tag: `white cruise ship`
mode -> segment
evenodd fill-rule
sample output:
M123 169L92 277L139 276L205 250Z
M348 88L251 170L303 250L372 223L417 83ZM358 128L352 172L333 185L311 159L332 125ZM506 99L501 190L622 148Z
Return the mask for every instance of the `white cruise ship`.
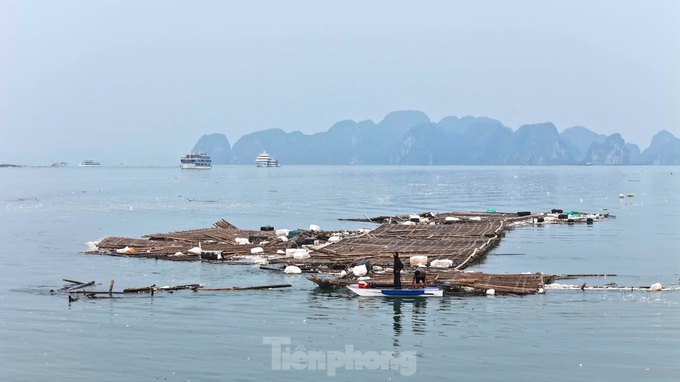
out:
M210 155L206 153L191 153L181 157L181 169L212 169L211 159Z
M259 155L257 156L256 161L256 166L259 167L279 167L279 165L278 160L271 158L269 154L265 151L264 151Z
M82 167L92 167L101 166L101 163L97 161L88 159L87 159L82 162L80 162L79 166Z

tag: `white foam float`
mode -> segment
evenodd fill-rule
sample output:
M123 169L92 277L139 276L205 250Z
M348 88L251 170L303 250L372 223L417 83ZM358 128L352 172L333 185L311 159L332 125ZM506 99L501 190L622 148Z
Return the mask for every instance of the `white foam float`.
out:
M293 265L289 265L291 266L287 266L284 270L284 273L289 274L298 274L302 273L301 269L298 267Z
M416 255L410 257L409 260L411 266L419 266L421 265L426 266L428 261L428 257L423 255Z
M355 266L352 270L352 272L355 276L359 277L363 276L367 274L367 268L365 264Z

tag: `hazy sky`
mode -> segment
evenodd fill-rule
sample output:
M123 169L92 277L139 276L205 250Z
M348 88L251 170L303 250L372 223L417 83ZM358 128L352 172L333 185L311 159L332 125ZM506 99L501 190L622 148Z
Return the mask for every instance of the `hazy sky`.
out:
M552 121L560 131L579 124L604 135L620 132L626 141L647 148L653 134L666 129L680 139L680 1L350 1L136 1L0 0L0 163L47 164L61 159L73 165L87 157L112 165L175 165L204 133L224 132L232 145L244 134L270 128L309 133L324 131L341 119L378 121L394 110L422 110L436 123L446 116L488 116L514 129L524 124Z

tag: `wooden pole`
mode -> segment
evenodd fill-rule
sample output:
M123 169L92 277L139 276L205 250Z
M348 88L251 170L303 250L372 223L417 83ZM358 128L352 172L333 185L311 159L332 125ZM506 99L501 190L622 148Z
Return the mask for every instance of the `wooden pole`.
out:
M76 284L84 284L84 282L82 282L74 280L67 279L63 279L63 281Z
M156 286L154 283L153 285L145 287L137 288L127 288L122 291L125 293L134 293L145 292L149 292L153 291L156 287Z
M277 284L275 285L253 286L245 287L233 286L235 287L213 288L196 288L192 290L196 291L221 291L250 290L267 289L284 288L291 287L291 284Z
M90 294L94 295L101 294L107 294L111 295L116 294L122 294L126 293L124 292L119 291L117 292L111 291L113 292L103 291L92 291L79 290L75 291L69 292L69 294Z
M161 287L157 287L156 289L162 291L172 291L176 290L189 289L200 288L202 284L186 284L186 285L166 286Z
M90 281L92 282L85 283L81 283L75 286L68 288L67 287L67 291L70 291L87 287L95 285L95 281Z
M476 283L470 286L481 291L485 291L489 289L493 289L499 293L515 294L522 295L529 294L533 294L537 293L537 289L530 288L516 287L505 286L489 284L484 284Z

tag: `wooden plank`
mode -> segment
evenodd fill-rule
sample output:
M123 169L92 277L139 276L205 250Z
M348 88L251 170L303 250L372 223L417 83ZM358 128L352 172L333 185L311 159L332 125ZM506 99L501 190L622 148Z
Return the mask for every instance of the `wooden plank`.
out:
M243 287L235 286L231 287L217 288L196 288L192 290L199 291L231 291L254 290L268 289L283 288L287 288L293 286L290 284L276 284L274 285L253 286Z
M71 291L95 285L95 281L90 281L92 282L78 284L78 285L70 287L65 290L70 291Z
M63 281L75 284L84 284L84 282L77 281L68 279L62 279Z
M153 292L151 291L155 290L156 286L154 283L153 285L145 287L135 288L127 288L122 291L125 293L133 293L148 292Z

